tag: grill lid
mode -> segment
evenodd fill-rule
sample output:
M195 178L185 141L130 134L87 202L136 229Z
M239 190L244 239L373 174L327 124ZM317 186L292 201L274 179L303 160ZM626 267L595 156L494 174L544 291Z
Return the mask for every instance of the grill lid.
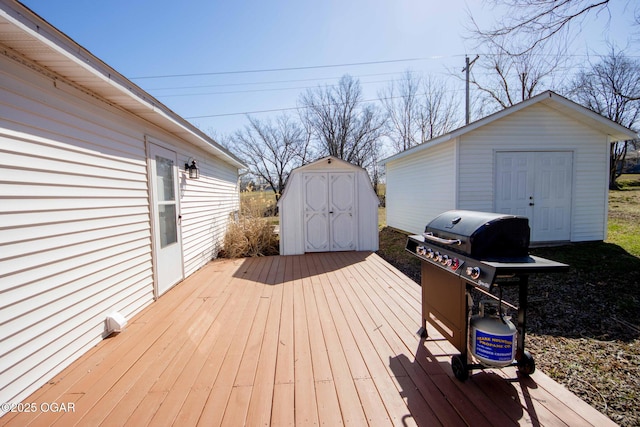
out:
M527 217L504 214L457 210L453 210L442 213L431 221L425 228L425 238L432 243L478 259L497 261L527 257L530 239L530 230Z

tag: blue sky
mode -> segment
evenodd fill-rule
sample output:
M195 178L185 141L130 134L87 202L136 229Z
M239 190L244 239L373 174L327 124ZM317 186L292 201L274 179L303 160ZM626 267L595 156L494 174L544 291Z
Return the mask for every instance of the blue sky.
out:
M181 2L162 0L22 0L24 4L108 64L204 131L225 135L241 128L247 123L245 115L238 113L295 108L298 97L306 88L335 83L345 72L360 79L366 99L376 99L378 90L407 70L449 79L463 92L465 84L448 76L449 71L460 71L464 65L464 56L479 53L463 37L468 12L482 23L492 23L496 11L484 8L477 0L333 0L313 1L287 0L255 1L185 0ZM596 15L584 23L580 36L574 41L573 52L582 55L608 52L603 40L608 39L625 48L628 43L631 11L610 16ZM256 118L265 119L281 113L256 113ZM623 7L624 1L616 1L614 7ZM276 71L244 72L256 70L280 70Z

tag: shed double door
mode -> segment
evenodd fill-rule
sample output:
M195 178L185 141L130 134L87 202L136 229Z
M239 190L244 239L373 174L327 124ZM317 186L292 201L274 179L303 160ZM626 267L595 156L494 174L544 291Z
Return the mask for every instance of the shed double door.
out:
M496 159L496 212L525 216L530 220L531 242L570 241L571 221L573 158L572 152L564 151L554 152L498 152Z
M316 252L356 250L356 237L357 233L355 191L355 174L347 172L311 172L303 174L303 192L305 252Z

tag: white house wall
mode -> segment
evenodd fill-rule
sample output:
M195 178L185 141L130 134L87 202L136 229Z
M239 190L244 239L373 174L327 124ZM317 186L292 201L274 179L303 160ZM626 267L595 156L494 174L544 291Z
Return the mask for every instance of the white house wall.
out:
M0 361L0 402L19 402L103 338L105 316L115 309L129 319L154 300L149 201L145 147L146 134L177 151L180 170L184 269L187 276L213 257L231 212L238 208L237 170L214 157L181 142L174 136L56 79L0 55ZM201 169L200 181L184 178L183 166L188 157L197 158Z
M404 157L386 164L386 177L387 181L386 204L387 225L402 230L412 233L422 233L428 221L444 211L455 208L456 198L456 183L455 140L451 140L409 156Z
M178 151L179 167L183 168L184 162L179 159L197 158L201 176L198 180L191 180L185 177L183 170L180 175L180 199L182 219L181 225L182 233L185 276L188 276L218 255L231 213L239 209L238 170L230 165L214 157L192 151L184 153Z
M608 144L606 135L592 130L583 124L541 104L536 104L479 128L460 137L459 160L458 209L494 211L495 183L495 155L499 151L572 151L574 172L572 193L573 197L571 228L571 241L601 240L605 238L607 188L608 154Z

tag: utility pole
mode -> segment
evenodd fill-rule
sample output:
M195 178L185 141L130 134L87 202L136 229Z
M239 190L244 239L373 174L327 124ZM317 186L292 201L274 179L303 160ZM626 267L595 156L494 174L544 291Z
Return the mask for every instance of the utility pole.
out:
M479 57L479 55L475 55L477 56L471 61L469 61L469 57L465 55L465 66L462 71L466 73L466 98L465 107L466 111L465 118L465 124L469 124L470 120L470 86L469 88L470 82L470 69L471 67Z

